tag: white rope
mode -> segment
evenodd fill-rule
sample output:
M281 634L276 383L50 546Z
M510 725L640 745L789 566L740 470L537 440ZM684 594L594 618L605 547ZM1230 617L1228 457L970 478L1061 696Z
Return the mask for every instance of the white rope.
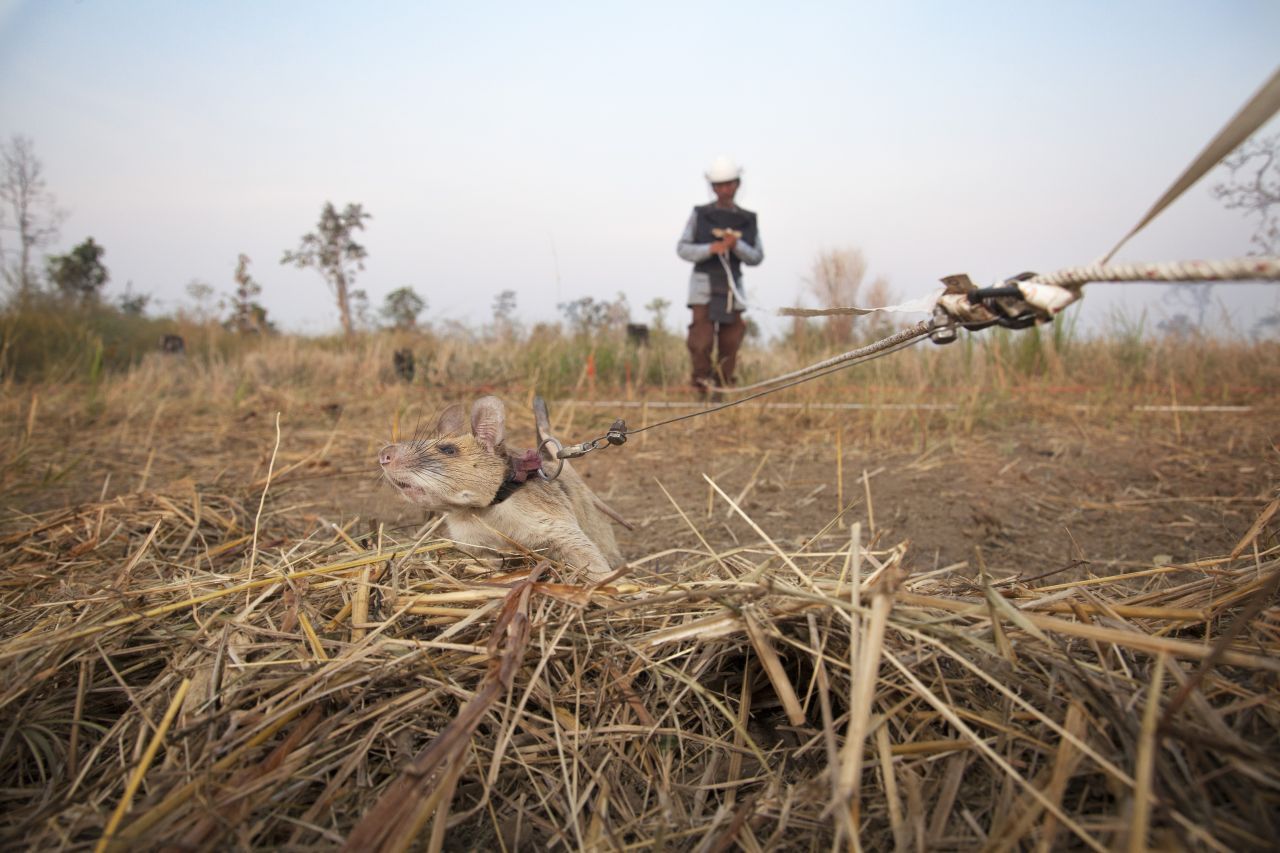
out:
M748 306L744 296L739 289L730 265L725 254L717 254L718 257L727 277L729 289L726 311L731 312L735 311L734 305L735 297L741 308L736 310L744 311L748 310Z
M1095 264L1067 268L1013 283L1022 291L1025 300L1050 317L1080 297L1079 288L1086 283L1129 282L1164 283L1238 281L1280 281L1280 257L1260 256L1213 261L1201 260L1118 264ZM880 311L927 313L940 303L948 314L962 321L980 320L985 314L981 306L968 306L963 293L939 291L933 294L883 309L840 307L819 309L797 308L780 308L777 313L783 316L814 317L840 315L862 315Z
M1028 281L1055 286L1076 287L1089 282L1130 282L1139 281L1162 282L1206 282L1252 280L1280 280L1280 257L1248 257L1217 261L1194 260L1156 263L1100 264L1071 267L1048 274L1034 276Z

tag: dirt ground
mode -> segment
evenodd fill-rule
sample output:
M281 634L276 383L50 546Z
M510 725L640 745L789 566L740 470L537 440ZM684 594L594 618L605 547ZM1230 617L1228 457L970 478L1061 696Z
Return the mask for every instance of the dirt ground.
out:
M1004 413L998 421L956 426L957 418L926 420L915 414L780 411L744 407L653 430L618 448L603 449L576 463L592 488L636 527L618 534L624 556L633 561L673 549L704 550L700 537L717 551L764 541L718 494L709 505L709 478L782 548L798 548L823 531L809 547L836 550L849 540L846 523L860 522L865 536L885 545L908 542L907 563L917 572L981 559L990 570L1031 576L1059 570L1104 574L1159 562L1185 562L1227 553L1280 485L1280 434L1275 411L1172 413L1050 411L1029 407ZM284 410L269 512L300 514L319 524L336 523L363 532L372 520L406 531L419 528L427 516L395 495L379 478L374 454L390 433L391 407L376 401L353 399L335 403L261 400L175 412L173 406L88 417L71 413L43 420L23 458L5 468L4 527L21 529L26 514L191 479L203 489L236 486L254 503L267 469L275 440L274 410ZM566 444L602 433L615 412L584 409L559 421ZM514 409L508 443L532 445L532 426ZM660 570L674 558L648 560L648 570ZM837 489L837 441L844 488Z
M1171 425L1139 424L1105 427L1083 423L1047 426L1016 424L964 438L899 449L860 449L847 433L843 442L844 522L859 521L884 546L909 541L909 564L919 571L981 558L992 570L1018 571L1027 576L1073 565L1107 575L1117 567L1191 561L1225 553L1233 547L1280 484L1280 455L1265 422L1236 421L1202 425L1195 441L1178 442ZM741 507L772 537L797 545L829 524L837 513L835 446L820 432L799 445L780 442L749 451L708 441L694 458L667 465L660 451L646 449L627 458L594 462L591 481L613 502L640 522L640 529L623 539L630 554L637 556L655 539L696 548L696 537L678 517L653 479L660 480L714 548L759 538L718 497L708 518L704 473L735 498L748 483L765 450L770 454ZM837 544L849 534L834 529L825 538Z
M908 447L860 446L856 427L846 427L842 437L843 525L837 521L836 417L817 418L806 429L794 413L754 412L723 429L713 424L716 414L692 426L676 425L621 447L601 451L577 463L590 485L637 528L618 532L624 555L632 560L673 548L700 549L699 535L716 550L761 542L761 536L717 494L709 506L710 478L772 539L785 548L797 548L825 529L816 547L837 548L849 538L847 524L856 522L882 546L908 541L908 563L918 571L974 561L978 553L990 570L1034 575L1061 569L1109 574L1130 567L1207 558L1230 551L1280 484L1280 434L1261 413L1201 414L1199 422L1175 424L1168 414L1103 425L1080 420L987 428L965 437L913 438ZM376 481L362 481L345 510L398 523L413 523L419 515Z

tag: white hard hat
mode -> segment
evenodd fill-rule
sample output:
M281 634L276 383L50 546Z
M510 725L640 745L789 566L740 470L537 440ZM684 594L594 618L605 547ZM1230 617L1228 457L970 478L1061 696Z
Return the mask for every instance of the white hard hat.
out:
M715 159L705 173L706 179L712 183L718 183L739 180L742 170L732 159L726 156L720 156Z

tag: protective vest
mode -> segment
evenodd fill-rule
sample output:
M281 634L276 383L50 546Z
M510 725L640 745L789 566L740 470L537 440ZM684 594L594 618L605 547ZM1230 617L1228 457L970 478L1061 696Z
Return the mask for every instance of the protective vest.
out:
M741 240L754 247L758 241L757 218L755 213L741 208L725 209L716 207L714 202L693 208L696 215L693 242L701 244L714 242L718 239L713 233L714 229L730 228L742 233ZM728 284L721 261L716 255L695 264L695 271L707 274L710 279L712 294L727 294ZM741 261L732 251L727 257L736 283L741 281Z

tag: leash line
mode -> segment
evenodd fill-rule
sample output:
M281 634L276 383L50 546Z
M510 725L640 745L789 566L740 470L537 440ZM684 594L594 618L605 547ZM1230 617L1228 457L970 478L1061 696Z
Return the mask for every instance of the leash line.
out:
M534 408L538 444L534 453L548 463L554 460L560 462L551 474L545 465L540 465L537 472L544 480L555 480L563 469L563 462L568 459L578 458L603 447L621 445L631 436L664 426L722 411L831 374L844 369L889 355L916 344L940 327L936 322L918 324L906 333L899 333L876 343L787 375L794 378L784 384L775 384L784 377L766 382L775 386L727 403L632 429L626 427L624 419L616 419L606 434L566 448L550 433L550 420L545 401L540 396L534 399Z
M851 358L852 352L839 357L839 363L825 362L785 376L747 387L751 388L775 384L791 376L799 377L776 387L769 388L736 400L699 411L675 417L634 429L627 429L625 435L630 436L655 428L728 409L742 404L831 374L899 351L920 342L929 329L925 328L921 333L894 342L891 346L884 346L863 353L857 358ZM918 324L925 327L929 324ZM721 389L731 391L736 389ZM744 388L737 391L748 390Z
M1280 108L1280 68L1269 79L1231 119L1148 212L1098 263L1105 264L1119 251L1121 247L1191 186L1218 164L1221 160L1270 119Z
M744 393L791 380L791 379L842 365L846 362L858 362L864 357L885 350L894 351L900 344L914 341L930 333L935 327L934 320L919 322L901 331L866 346L847 352L783 375L736 388L726 388L716 387L711 390L732 393Z
M717 255L727 277L729 289L728 306L726 310L730 311L734 311L734 300L741 304L741 310L746 311L748 308L747 302L741 291L739 290L726 254Z

